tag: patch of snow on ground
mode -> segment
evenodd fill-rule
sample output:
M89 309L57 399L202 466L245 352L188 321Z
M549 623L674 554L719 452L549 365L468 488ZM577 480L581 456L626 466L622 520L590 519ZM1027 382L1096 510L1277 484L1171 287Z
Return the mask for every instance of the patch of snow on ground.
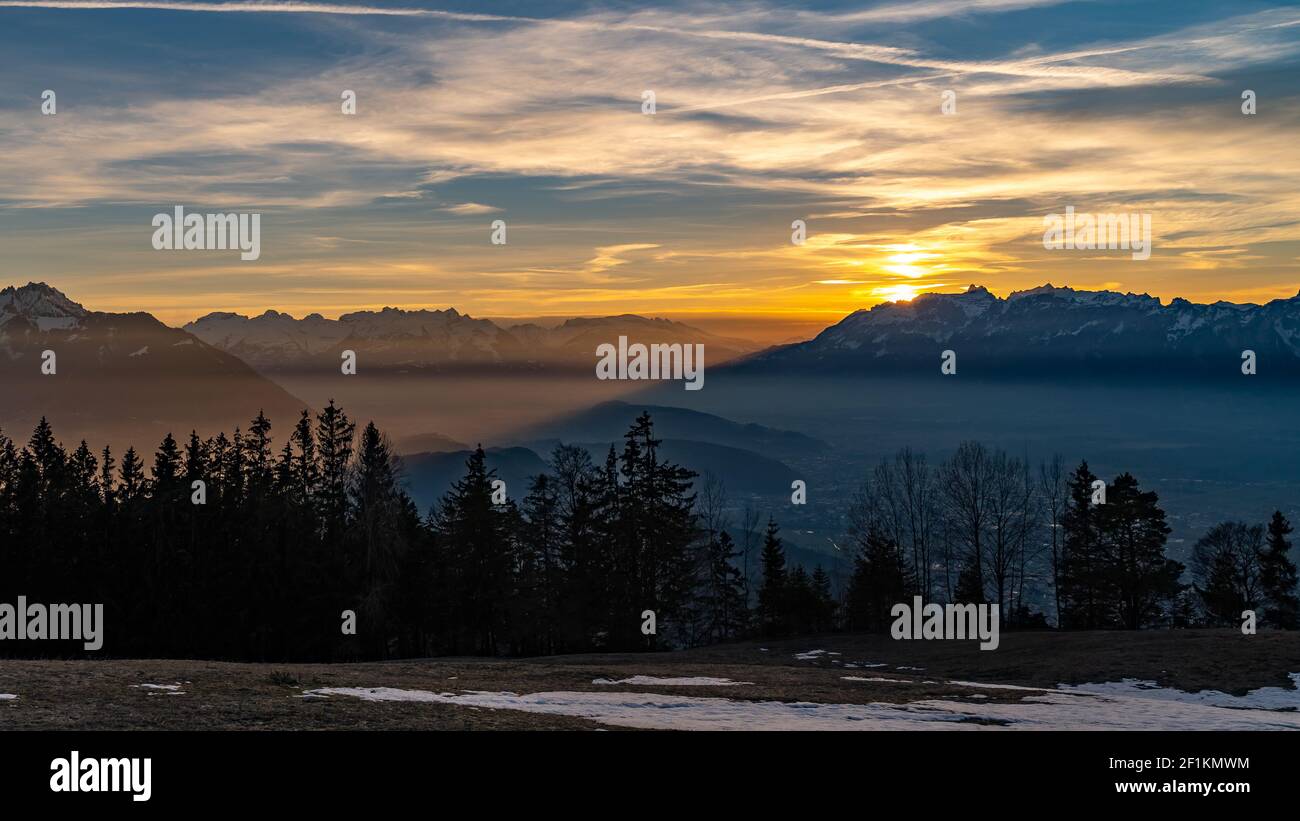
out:
M19 697L16 694L0 693L0 700L15 700Z
M801 660L813 660L825 654L825 650L818 649L795 654L794 655L795 658Z
M1122 729L1129 730L1235 730L1300 729L1300 714L1253 709L1227 709L1202 703L1169 699L1152 699L1122 695L1102 695L1059 691L1027 696L1017 703L982 702L976 705L934 700L913 702L912 707L940 709L986 719L993 718L1012 722L1010 729L1081 730Z
M592 680L592 684L599 685L614 685L618 684L641 685L690 686L718 686L749 685L753 682L741 681L734 681L726 678L704 677L658 677L638 675L627 679L615 680L600 678Z
M368 701L430 702L496 709L510 709L544 714L583 717L615 726L650 729L714 730L844 730L925 729L974 726L960 723L967 717L929 709L913 709L912 705L858 704L821 704L806 702L748 701L660 694L616 692L546 692L523 695L477 691L459 694L380 688L325 688L309 692L317 694L353 696Z
M949 681L950 684L964 687L977 688L1025 691L1046 693L1059 692L1049 688L1030 687L1014 685L963 681Z
M156 684L146 683L142 684L131 685L131 687L136 688L150 690L158 690L165 691L169 694L179 695L184 693L180 689L182 684ZM150 693L150 695L155 695L159 693Z
M980 685L966 681L963 686L992 686L1033 692L1017 702L968 703L942 699L929 699L903 704L828 704L745 700L627 692L547 692L522 695L506 692L437 693L389 688L329 688L307 691L303 695L350 696L370 701L432 702L464 706L582 717L615 726L655 729L785 730L995 729L1054 730L1138 729L1169 730L1300 729L1300 712L1290 711L1298 702L1300 692L1274 687L1261 688L1241 698L1215 692L1192 694L1133 681L1063 687L1058 690L1038 690L1010 685ZM991 726L975 722L1005 722L1005 726Z
M1275 687L1265 687L1250 691L1245 696L1236 696L1213 690L1207 690L1193 693L1159 686L1153 682L1127 678L1119 682L1109 682L1100 684L1060 685L1059 689L1063 692L1122 697L1140 700L1146 699L1206 705L1221 708L1273 711L1300 711L1300 673L1290 674L1293 684L1291 688Z

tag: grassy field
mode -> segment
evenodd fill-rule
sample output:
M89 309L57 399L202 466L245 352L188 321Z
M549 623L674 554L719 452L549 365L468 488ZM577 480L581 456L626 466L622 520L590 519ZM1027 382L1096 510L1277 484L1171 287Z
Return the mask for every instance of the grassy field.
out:
M23 729L596 729L611 725L583 717L435 702L381 701L304 694L321 688L391 688L437 694L594 694L602 699L623 694L667 694L709 704L799 702L814 705L977 705L986 710L1042 695L1038 690L977 687L986 683L1052 689L1060 685L1144 680L1181 691L1215 690L1239 696L1260 688L1291 688L1290 673L1300 673L1300 633L1267 632L1248 637L1230 629L1125 633L1005 633L998 651L980 652L974 642L894 641L885 636L836 635L721 645L680 652L632 655L597 654L513 660L458 658L348 664L257 664L186 660L0 660L0 692L18 697L0 700L0 730ZM668 686L619 682L634 676L722 678L746 684ZM1008 722L973 714L960 722L996 726Z

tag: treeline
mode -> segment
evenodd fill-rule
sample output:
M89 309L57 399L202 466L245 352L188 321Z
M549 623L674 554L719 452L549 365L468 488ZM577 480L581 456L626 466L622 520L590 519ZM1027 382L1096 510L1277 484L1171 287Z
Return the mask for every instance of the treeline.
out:
M1029 606L1034 593L1050 595L1060 627L1084 629L1237 622L1242 609L1261 608L1265 624L1296 627L1295 566L1288 557L1290 527L1280 512L1264 527L1229 522L1209 532L1193 553L1191 586L1181 583L1184 567L1164 556L1168 528L1156 497L1126 473L1105 486L1103 499L1086 464L1067 474L1058 458L1032 472L1026 461L968 442L937 468L907 449L876 467L849 511L853 575L838 591L825 569L788 566L779 527L770 517L763 534L751 510L735 528L721 483L660 459L650 416L643 413L600 462L579 446L559 446L516 504L501 489L480 448L467 460L465 475L423 516L401 486L401 463L373 422L361 429L333 402L314 417L305 412L275 449L269 420L259 413L247 430L178 442L168 434L146 465L139 453L64 449L43 419L22 448L0 433L0 602L104 603L104 653L117 656L230 658L256 660L333 660L456 654L542 654L690 646L747 637L888 628L890 607L920 594L929 601L1000 604L1005 626L1047 626L1048 615ZM0 653L42 656L80 653L79 643L0 642ZM762 575L750 589L751 563Z
M748 598L731 535L711 526L693 491L695 475L660 458L649 415L642 415L599 465L581 448L560 445L552 455L552 472L535 477L519 505L498 491L480 448L468 459L465 476L423 517L400 485L400 463L373 422L357 434L355 423L332 402L314 418L305 413L273 453L270 421L260 413L247 430L179 443L168 434L147 466L133 448L117 457L107 448L94 455L84 441L69 453L43 419L24 448L0 434L0 602L104 603L105 654L124 656L192 656L265 660L370 658L446 654L538 654L592 650L628 650L716 642L744 635L750 628ZM27 641L0 643L3 654L50 655L79 652L79 646ZM349 632L347 610L355 614L355 632Z
M884 629L889 603L920 595L931 601L998 604L1004 625L1026 627L1054 625L1064 629L1135 629L1160 626L1238 625L1245 610L1256 610L1262 624L1291 630L1297 627L1296 567L1289 557L1291 526L1279 510L1267 526L1233 522L1219 524L1197 543L1192 555L1191 584L1182 582L1187 567L1165 555L1169 528L1155 492L1143 490L1132 474L1124 473L1105 483L1092 473L1086 461L1070 472L1059 455L1033 469L1027 460L968 441L939 466L928 465L925 456L905 448L873 469L850 510L850 529L857 545L854 578L848 589L846 622L852 629ZM1034 610L1029 602L1033 593L1046 594L1049 606Z

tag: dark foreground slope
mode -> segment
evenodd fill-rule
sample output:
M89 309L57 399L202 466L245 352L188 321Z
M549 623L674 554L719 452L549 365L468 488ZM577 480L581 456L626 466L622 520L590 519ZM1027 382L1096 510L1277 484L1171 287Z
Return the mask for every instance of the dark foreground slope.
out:
M1008 633L997 651L983 652L968 642L900 642L884 636L826 636L717 646L676 653L572 656L517 660L447 659L328 665L242 664L184 660L0 661L0 692L18 697L0 700L0 729L168 728L173 729L587 729L609 727L734 727L738 711L749 728L789 729L797 725L789 718L829 711L867 711L867 721L850 714L840 726L833 715L812 728L865 729L911 727L951 729L1046 728L1084 724L1095 714L1098 725L1210 730L1225 721L1235 727L1291 728L1299 722L1290 674L1300 672L1300 634L1271 632L1249 637L1227 629L1130 633ZM1113 696L1065 694L1056 687L1126 680L1151 682L1125 685ZM584 698L595 699L588 715L547 714L544 710ZM371 701L340 693L311 694L327 688L359 688L399 700ZM484 707L483 700L512 694L528 710ZM477 693L478 702L449 703ZM1067 719L1053 717L1057 710L1073 710ZM419 701L419 692L445 702ZM667 685L660 678L693 679ZM610 704L623 712L610 719Z

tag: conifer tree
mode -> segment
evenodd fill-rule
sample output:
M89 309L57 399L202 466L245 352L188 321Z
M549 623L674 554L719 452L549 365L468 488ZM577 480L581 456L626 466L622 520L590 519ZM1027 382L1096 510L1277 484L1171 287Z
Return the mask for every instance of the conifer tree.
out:
M117 498L122 504L127 505L139 499L143 494L146 488L146 481L143 471L143 465L133 446L128 448L124 455L119 471L118 479Z
M811 577L811 586L815 603L814 631L819 632L828 632L834 628L837 605L832 592L831 578L822 566L818 564Z
M702 592L707 623L707 635L710 640L720 642L731 640L743 634L748 620L744 586L736 560L740 555L729 532L722 531L706 544L707 580Z
M817 615L817 604L810 577L802 564L794 566L787 575L785 595L787 605L786 609L787 631L793 634L804 634L815 631L815 622Z
M1060 626L1073 629L1094 629L1111 626L1105 605L1111 594L1106 588L1108 560L1104 554L1099 529L1097 508L1092 502L1096 478L1084 460L1067 480L1065 505L1061 520L1063 535L1063 551L1060 576Z
M857 631L885 631L891 622L890 613L895 604L909 603L916 585L908 571L908 566L900 548L893 540L874 531L870 531L863 537L854 561L854 568L846 596L848 628Z
M496 471L487 469L485 453L480 445L466 461L466 475L456 482L443 498L434 523L440 548L452 573L451 583L457 592L456 611L461 628L451 637L452 653L461 649L485 655L494 655L503 650L508 637L507 604L512 588L511 566L514 559L512 535L517 530L511 507L493 504L491 483Z
M398 640L395 604L399 566L412 546L417 518L412 503L399 486L396 459L374 422L369 422L361 435L355 479L352 489L352 508L355 512L353 534L355 567L358 575L361 595L360 617L364 619L371 655L386 656L391 641Z
M1184 569L1182 564L1165 556L1166 539L1170 531L1155 491L1142 491L1132 474L1124 473L1115 479L1108 489L1106 505L1101 506L1099 519L1106 566L1107 589L1111 591L1113 619L1122 627L1132 630L1161 623L1168 614L1177 595L1183 588L1179 581Z
M650 415L643 411L624 436L624 448L620 461L619 506L615 527L615 573L618 595L616 603L626 609L614 615L612 637L622 647L656 647L664 630L648 636L640 632L640 614L646 610L655 611L658 624L680 634L685 620L678 617L683 615L693 588L689 548L697 532L691 471L658 459L659 440L655 438Z
M1300 601L1297 597L1297 565L1287 556L1292 544L1286 537L1294 530L1281 511L1275 511L1268 525L1266 546L1260 560L1262 566L1261 575L1262 593L1267 604L1264 617L1266 623L1282 629L1297 629L1300 625Z
M512 599L514 610L512 620L519 630L516 644L527 649L520 651L535 654L556 652L561 643L558 624L559 592L562 586L562 547L564 535L555 480L544 472L533 478L522 506L522 529L518 540L519 554L515 570L518 576L518 592Z
M607 632L612 609L610 599L610 557L605 537L611 529L605 515L616 509L615 497L617 480L616 460L611 446L609 464L604 482L586 449L575 446L558 445L551 455L551 462L556 488L556 503L562 531L560 538L560 563L564 570L557 606L558 630L567 648L593 649L596 636Z
M763 634L769 636L781 635L789 628L790 604L789 585L785 553L775 520L769 517L761 553L762 581L758 596L758 611Z
M345 525L348 513L347 505L348 469L352 459L355 433L355 425L332 399L317 417L316 446L320 455L320 483L317 499L327 543L337 543Z

